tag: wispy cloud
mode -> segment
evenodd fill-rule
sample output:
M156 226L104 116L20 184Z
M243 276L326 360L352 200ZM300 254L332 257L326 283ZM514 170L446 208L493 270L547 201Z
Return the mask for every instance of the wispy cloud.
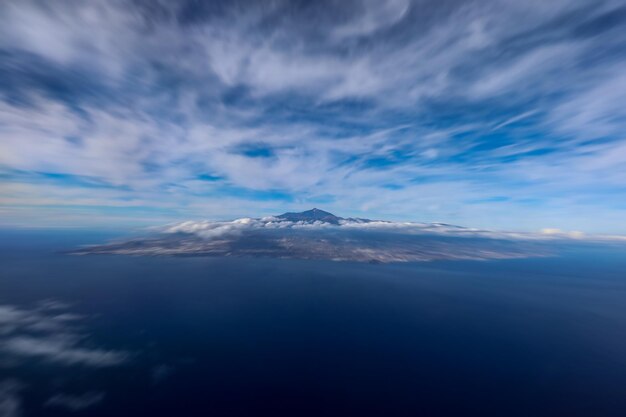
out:
M297 209L317 204L352 215L464 223L483 227L556 228L625 233L614 220L624 216L624 94L626 14L620 1L575 1L415 2L410 0L318 2L305 7L291 2L225 2L218 8L185 1L165 3L106 1L84 2L70 0L48 5L33 1L7 1L0 4L0 77L0 186L2 211L6 224L92 224L98 216L102 223L122 221L156 223L177 218L223 218L254 213L269 214L287 206Z
M48 375L43 370L47 365L52 369L78 368L92 372L102 368L116 367L128 363L131 356L128 351L105 349L95 345L87 329L88 317L72 313L70 306L56 300L44 300L29 308L7 304L0 304L0 365L7 376L35 363L43 371L42 375ZM40 384L42 377L37 380L25 380L9 379L0 380L0 417L18 417L22 415L22 406L21 391L28 388L31 384ZM89 391L79 395L60 393L51 396L44 405L65 408L71 411L77 411L94 406L104 400L105 392ZM20 379L27 378L28 373L22 373Z
M35 359L40 358L50 362L56 362L67 365L83 365L100 367L105 366L119 365L127 359L127 355L116 352L106 351L98 349L91 349L76 347L77 339L70 337L50 337L44 340L37 337L18 336L7 339L3 343L2 350L7 354L12 354L20 357L33 358Z
M48 399L45 404L47 407L59 407L67 409L71 411L80 411L95 406L103 401L105 397L105 392L87 392L80 395L56 394Z
M46 362L64 365L80 365L92 367L104 367L120 365L128 360L129 356L127 352L111 350L106 350L91 346L87 339L87 335L81 325L84 317L62 311L57 304L46 303L35 309L24 309L9 305L0 305L0 353L4 361L39 360Z
M18 417L22 416L22 409L21 400L19 396L19 393L23 387L23 385L17 381L12 379L9 379L0 381L0 417Z

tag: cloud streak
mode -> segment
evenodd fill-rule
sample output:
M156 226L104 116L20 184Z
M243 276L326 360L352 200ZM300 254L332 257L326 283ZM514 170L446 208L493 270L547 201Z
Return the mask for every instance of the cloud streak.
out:
M0 303L0 366L7 377L13 373L19 375L22 368L36 365L46 377L48 372L58 373L58 369L66 370L70 367L92 372L104 368L116 367L127 364L131 357L131 353L120 350L104 349L95 345L85 327L88 317L71 313L68 305L55 300L45 300L30 308ZM0 381L0 417L20 417L22 413L22 404L21 391L42 382L40 376L39 380L21 381L11 377ZM51 396L45 403L45 407L60 407L72 411L78 411L95 406L104 400L105 393L98 391L88 391L79 395L60 393ZM22 373L20 379L25 377L29 373Z
M0 417L18 417L22 416L22 409L21 400L19 396L19 391L24 387L19 382L11 379L0 381Z
M100 403L104 400L105 396L104 392L86 392L86 393L79 395L57 394L53 396L46 401L45 406L50 407L57 407L64 408L70 411L80 411L94 406Z
M61 311L57 305L48 303L34 309L23 309L9 305L0 305L0 353L4 361L11 361L34 360L63 365L79 365L98 368L121 365L127 361L130 356L127 352L101 349L91 346L87 341L87 336L81 326L84 317Z

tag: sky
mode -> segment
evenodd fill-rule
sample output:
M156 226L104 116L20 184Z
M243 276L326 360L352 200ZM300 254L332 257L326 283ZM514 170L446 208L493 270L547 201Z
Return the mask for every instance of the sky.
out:
M545 229L626 234L626 8L623 1L571 0L413 1L409 0L257 1L54 1L7 0L0 2L0 227L136 227L175 221L263 216L316 207L342 215L403 221L442 222L492 229L530 231Z

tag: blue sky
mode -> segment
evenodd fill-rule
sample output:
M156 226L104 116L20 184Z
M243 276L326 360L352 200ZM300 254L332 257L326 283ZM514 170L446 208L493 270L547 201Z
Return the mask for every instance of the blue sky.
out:
M415 221L439 221L477 227L513 230L559 229L626 234L626 8L622 1L555 0L551 1L266 1L191 2L145 1L9 1L0 3L0 225L26 227L121 227L157 224L184 219L225 219L243 216L261 216L317 206L340 215Z

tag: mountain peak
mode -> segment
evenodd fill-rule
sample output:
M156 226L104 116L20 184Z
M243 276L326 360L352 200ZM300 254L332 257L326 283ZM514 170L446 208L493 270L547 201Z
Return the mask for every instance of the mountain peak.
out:
M316 216L329 216L338 217L333 214L329 212L316 208L312 208L314 209L307 210L300 213L301 214Z
M302 212L289 212L276 216L278 218L291 221L299 221L310 222L319 221L334 224L339 224L339 221L343 219L331 213L317 208L313 208Z

